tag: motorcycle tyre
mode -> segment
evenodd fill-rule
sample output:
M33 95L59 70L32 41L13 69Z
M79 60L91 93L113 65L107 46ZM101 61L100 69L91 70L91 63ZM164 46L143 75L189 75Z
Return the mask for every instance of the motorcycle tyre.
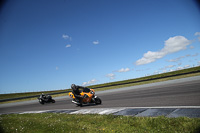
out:
M44 101L40 100L39 101L40 104L44 105Z
M55 101L56 100L52 99L52 103L55 103Z
M98 97L96 97L95 100L95 104L101 104L102 102L100 98Z
M80 107L84 106L83 105L79 103L75 104Z

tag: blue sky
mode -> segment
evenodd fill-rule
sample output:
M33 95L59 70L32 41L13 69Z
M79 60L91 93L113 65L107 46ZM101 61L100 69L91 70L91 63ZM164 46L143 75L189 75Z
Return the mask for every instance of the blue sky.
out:
M8 93L38 91L55 90L69 88L72 83L85 86L129 79L191 67L200 65L200 10L197 2L190 0L94 0L21 0L17 1L11 0L7 0L2 4L0 14L0 93Z

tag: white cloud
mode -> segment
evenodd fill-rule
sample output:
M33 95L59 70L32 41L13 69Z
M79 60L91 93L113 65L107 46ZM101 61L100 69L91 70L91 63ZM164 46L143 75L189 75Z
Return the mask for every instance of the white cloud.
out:
M146 64L151 63L163 57L168 54L176 52L183 50L187 48L187 45L191 44L193 42L189 40L182 36L176 36L174 37L170 37L167 41L166 39L164 48L159 51L155 52L149 51L148 52L144 54L142 58L136 61L136 65L142 65Z
M99 43L98 39L97 41L93 41L94 46L95 45L99 44Z
M189 68L191 66L189 65L185 65L184 68Z
M56 66L56 70L58 70L60 68Z
M200 36L200 32L197 32L196 31L195 36Z
M66 47L67 48L71 47L71 45L69 44L67 44Z
M174 65L168 65L170 66L166 66L166 68L171 68L176 66Z
M167 70L163 70L163 73L169 72Z
M174 65L168 65L170 66L165 66L165 68L171 68L176 66Z
M63 33L62 38L67 40L68 38L71 42L72 38L68 35L64 34Z
M135 71L146 71L151 69L149 68L145 69L140 69Z
M165 67L160 69L160 70L164 70L165 72L166 69L175 67L177 65L167 65L169 66L165 66Z
M71 38L67 35L65 34L64 34L63 33L62 38L67 39Z
M93 79L87 82L83 82L82 86L83 85L84 86L93 84L97 82L97 80L95 79Z
M105 76L110 78L110 80L115 79L115 74L111 73L109 74L108 74Z
M193 55L187 54L188 55L178 57L178 58L167 60L169 62L177 62L181 60L183 58L190 57L194 57L200 55L197 53Z
M177 70L181 70L185 68L181 67L177 67L176 71Z
M120 68L122 69L118 70L118 72L127 72L131 70L128 68Z
M155 70L157 71L154 71L154 74L159 74L159 71Z
M169 62L177 62L181 59L186 57L185 56L181 56L179 57L174 59L166 60Z

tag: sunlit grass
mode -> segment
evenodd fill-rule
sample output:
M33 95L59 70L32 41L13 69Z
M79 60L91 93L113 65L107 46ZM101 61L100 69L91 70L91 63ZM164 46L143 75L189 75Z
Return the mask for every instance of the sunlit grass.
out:
M194 132L200 132L200 118L189 118L185 117L173 118L169 118L162 116L153 118L151 117L138 117L126 116L104 115L96 115L92 114L80 115L79 114L75 115L66 114L52 113L44 113L40 114L18 114L0 115L0 132L7 132L5 133L14 132L30 133L41 132L57 132L61 133L70 132L124 132L150 132L154 133L159 132L179 132L183 133Z

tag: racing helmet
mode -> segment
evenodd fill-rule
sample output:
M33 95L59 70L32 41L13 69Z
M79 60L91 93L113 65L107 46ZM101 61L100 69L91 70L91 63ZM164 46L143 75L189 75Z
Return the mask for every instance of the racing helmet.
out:
M74 84L72 84L71 87L72 90L76 90L76 85Z

